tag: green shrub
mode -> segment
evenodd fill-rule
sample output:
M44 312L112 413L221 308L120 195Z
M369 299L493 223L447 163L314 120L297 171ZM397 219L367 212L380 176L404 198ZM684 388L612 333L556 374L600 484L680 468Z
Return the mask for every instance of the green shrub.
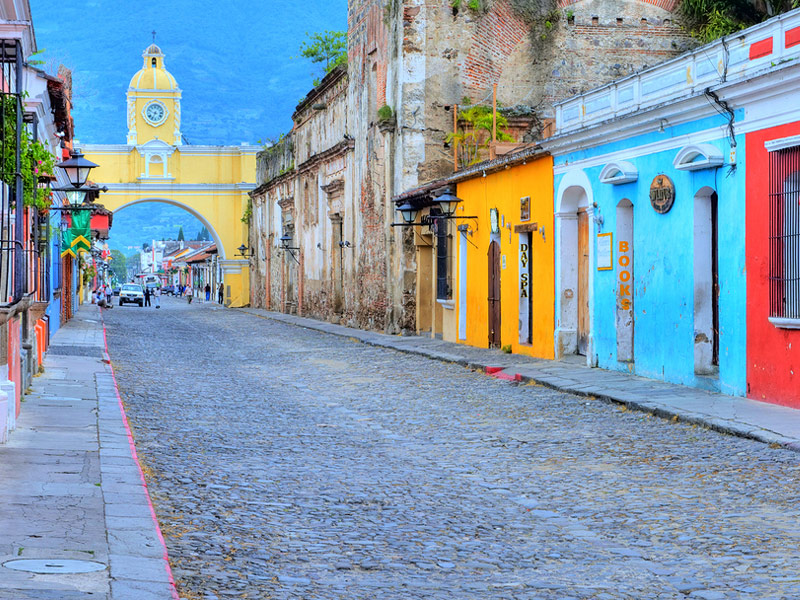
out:
M378 109L377 116L380 121L390 121L394 116L394 112L390 106L385 104L380 108Z

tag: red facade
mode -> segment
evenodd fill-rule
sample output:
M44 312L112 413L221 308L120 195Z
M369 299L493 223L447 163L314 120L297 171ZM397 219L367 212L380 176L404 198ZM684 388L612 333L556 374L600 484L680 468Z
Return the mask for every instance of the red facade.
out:
M769 321L770 312L769 295L769 238L770 234L769 187L769 153L764 146L766 141L800 135L800 121L746 134L746 163L747 167L746 190L747 197L746 214L747 328L747 379L748 397L759 400L800 408L800 329L790 329L778 328Z

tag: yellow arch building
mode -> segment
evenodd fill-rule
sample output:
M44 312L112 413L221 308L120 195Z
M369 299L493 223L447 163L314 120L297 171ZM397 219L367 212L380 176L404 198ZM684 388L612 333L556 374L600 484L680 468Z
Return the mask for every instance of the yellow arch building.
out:
M248 192L255 188L254 180L256 172L255 156L260 147L251 145L219 146L183 144L181 132L181 91L174 77L165 69L163 52L153 43L143 52L144 66L132 77L127 93L127 143L123 145L80 145L86 157L100 166L92 171L93 182L110 189L99 199L105 207L115 212L134 204L146 202L162 202L181 207L197 217L208 230L216 243L224 280L227 304L235 307L249 304L249 275L248 260L238 255L237 248L248 240L247 225L241 220L248 205Z

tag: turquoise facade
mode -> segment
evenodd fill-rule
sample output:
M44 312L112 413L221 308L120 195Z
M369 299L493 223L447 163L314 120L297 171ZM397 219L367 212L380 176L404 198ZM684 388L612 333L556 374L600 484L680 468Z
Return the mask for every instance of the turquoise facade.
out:
M736 135L735 164L731 164L731 142L726 132L727 118L712 113L707 117L675 127L663 127L634 137L555 156L555 190L570 171L581 167L592 187L589 196L593 202L590 238L595 257L591 271L591 362L599 367L635 373L642 376L739 395L746 394L746 367L745 176L744 135ZM703 247L702 216L697 216L696 202L713 202L707 197L712 190L717 193L718 273L718 364L698 369L696 342L703 340L701 304L696 282L714 267L695 258L695 245ZM632 263L633 337L631 360L623 360L618 354L618 338L625 333L617 321L621 299L618 206L627 199L632 205ZM693 136L721 151L723 165L683 171L672 165L679 151L691 143ZM650 187L657 175L667 175L674 183L674 204L666 214L659 214L650 203ZM634 182L615 184L601 183L600 174L606 164L623 160L635 166L638 176ZM612 270L599 270L598 234L613 233ZM719 130L718 138L709 140L708 131ZM559 211L558 191L554 203Z

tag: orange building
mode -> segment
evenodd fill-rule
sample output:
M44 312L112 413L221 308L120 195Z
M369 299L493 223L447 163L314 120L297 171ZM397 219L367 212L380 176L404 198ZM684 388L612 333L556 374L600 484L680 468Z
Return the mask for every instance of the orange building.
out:
M396 206L418 210L412 231L417 254L416 328L418 333L479 347L494 347L542 358L553 358L554 310L553 177L551 156L536 149L529 149L476 165L395 197ZM459 199L452 216L444 218L439 202L454 193Z

